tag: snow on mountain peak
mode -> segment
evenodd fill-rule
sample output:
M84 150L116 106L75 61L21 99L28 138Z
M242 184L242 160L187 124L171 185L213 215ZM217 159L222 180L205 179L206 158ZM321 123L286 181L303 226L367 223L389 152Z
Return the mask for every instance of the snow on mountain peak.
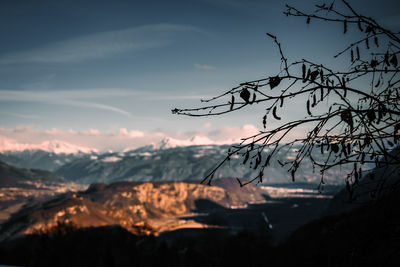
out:
M191 138L187 139L177 139L170 137L166 137L158 144L152 146L156 149L165 149L179 147L189 146L208 145L217 145L230 144L233 142L229 141L214 141L205 136L198 136L196 135Z
M14 140L2 137L0 137L0 152L4 152L8 151L12 152L28 150L41 150L58 154L67 154L90 153L98 153L97 149L90 148L76 145L62 141L58 140L51 140L45 141L39 144L19 143Z

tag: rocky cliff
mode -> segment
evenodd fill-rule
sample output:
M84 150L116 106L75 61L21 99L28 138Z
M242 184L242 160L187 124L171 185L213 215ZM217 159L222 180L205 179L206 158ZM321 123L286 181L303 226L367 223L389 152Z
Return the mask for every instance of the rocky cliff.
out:
M119 225L133 233L156 234L168 230L188 227L192 228L201 227L209 227L186 218L197 213L196 201L206 199L226 208L244 207L249 203L265 202L263 195L264 191L253 184L241 189L234 179L223 179L216 182L217 186L209 186L196 183L174 182L121 182L110 184L93 184L86 191L75 193L67 193L59 196L49 201L41 202L31 206L27 206L11 217L0 229L0 239L4 240L8 238L26 234L50 231L61 224L70 224L78 228L94 226Z

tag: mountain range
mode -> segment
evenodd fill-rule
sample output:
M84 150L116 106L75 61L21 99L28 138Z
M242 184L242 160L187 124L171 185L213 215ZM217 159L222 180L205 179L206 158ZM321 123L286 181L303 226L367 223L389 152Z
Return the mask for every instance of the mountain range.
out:
M100 153L92 149L84 148L56 141L42 143L40 149L36 146L19 146L20 150L4 151L0 154L0 221L7 221L1 229L9 233L8 225L13 225L11 235L49 229L59 222L71 222L81 227L110 225L114 224L121 225L130 231L150 231L157 233L169 229L179 228L189 224L196 227L204 227L192 220L180 220L178 216L189 215L199 200L205 199L223 207L242 207L250 203L264 201L263 195L270 189L252 185L241 189L235 178L239 178L243 181L257 175L256 171L242 165L243 159L238 155L233 156L227 164L220 168L215 179L217 187L210 187L199 184L200 180L208 174L226 155L230 146L226 145L195 145L185 146L173 139L165 139L159 144L153 144L134 149L126 149L121 152L108 152ZM265 176L265 182L284 184L291 180L287 171L276 162L272 162ZM300 182L319 182L319 176L313 172L309 162L304 161L304 168L298 172ZM292 148L277 155L283 161L294 157L296 150ZM335 177L335 172L325 179L333 184L342 183L340 179ZM29 225L15 227L17 222L30 221ZM199 140L193 140L186 144L199 143ZM268 151L263 151L264 158ZM147 194L144 198L140 194Z
M97 149L91 148L86 147L73 144L64 141L58 140L46 140L39 144L21 143L11 139L1 136L0 137L0 152L17 152L29 150L33 151L36 150L40 150L57 154L73 154L86 153L84 154L91 153L97 153L98 151Z
M93 150L74 150L74 153L64 153L65 150L40 150L34 149L19 151L5 151L0 154L0 161L20 167L40 169L52 171L69 181L83 184L100 183L109 183L119 181L188 181L201 180L220 162L224 159L230 147L229 145L193 145L185 146L173 139L169 138L164 140L158 144L149 145L130 150L126 149L120 152L108 152L100 153ZM236 177L246 180L258 175L256 171L242 164L243 159L238 155L234 155L229 162L221 167L217 173L217 177ZM268 183L284 183L291 182L291 177L288 171L280 166L277 161L270 161L270 167L266 169L264 181ZM319 173L313 169L310 160L304 159L297 173L297 181L318 183L320 179ZM340 169L330 170L325 173L325 181L331 184L344 184L344 168ZM280 151L276 158L281 161L295 158L296 148ZM267 156L268 151L263 151L263 158ZM322 156L316 153L313 158L319 158ZM195 143L199 143L195 140L191 140Z
M80 146L57 140L45 141L39 144L34 144L18 143L13 140L5 138L0 138L0 161L22 168L29 168L40 169L49 171L53 171L65 164L71 161L81 157L98 153L98 150Z

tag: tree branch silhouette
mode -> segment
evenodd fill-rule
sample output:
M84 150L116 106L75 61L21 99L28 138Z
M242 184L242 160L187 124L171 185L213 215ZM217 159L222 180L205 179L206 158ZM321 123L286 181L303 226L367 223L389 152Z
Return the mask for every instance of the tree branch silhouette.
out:
M362 37L358 40L349 44L333 57L350 56L349 65L335 71L323 64L305 59L291 62L285 57L281 44L275 35L267 33L277 47L281 58L281 69L279 73L261 79L245 82L211 99L201 100L205 105L193 108L173 109L174 114L198 117L217 116L238 111L256 104L265 104L266 112L259 117L264 128L259 133L242 139L240 143L230 148L225 158L201 182L210 184L217 170L235 155L243 156L243 164L258 170L258 175L245 182L241 181L241 186L257 181L262 183L265 170L281 149L297 147L295 159L283 161L277 160L280 165L286 168L294 181L304 159L308 158L314 167L320 168L320 185L324 184L324 175L326 171L336 166L348 165L352 166L346 178L346 183L349 191L357 186L364 173L375 166L399 164L400 158L392 153L400 141L400 89L399 68L397 56L400 52L400 33L392 31L378 24L374 19L357 13L347 1L342 0L339 8L334 0L331 4L316 5L316 10L311 13L301 11L291 5L286 5L285 16L304 17L307 24L316 21L338 23L343 25L343 34L348 34L350 25L355 25ZM307 118L285 122L276 127L268 128L270 121L281 121L285 110L289 109L287 102L293 99L301 99L305 97L304 107ZM304 127L310 129L303 137L287 141L288 134ZM317 159L313 156L318 150L323 155L322 159ZM328 103L329 98L335 99L333 103ZM224 103L215 104L217 100ZM325 110L322 104L327 104Z

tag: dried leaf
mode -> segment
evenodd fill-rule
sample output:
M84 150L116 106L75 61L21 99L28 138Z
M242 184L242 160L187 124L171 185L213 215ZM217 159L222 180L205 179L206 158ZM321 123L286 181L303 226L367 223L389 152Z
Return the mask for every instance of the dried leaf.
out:
M234 106L235 100L234 94L233 96L232 94L231 101L230 110L232 111Z
M369 42L369 38L366 38L365 40L366 48L369 49L370 49Z
M350 126L350 131L353 132L353 121L352 114L350 110L345 110L341 112L341 119L345 122Z
M384 61L387 66L390 66L389 57L389 51L387 51L384 56Z
M346 34L347 32L347 20L344 20L343 23L344 28L344 32L342 33Z
M372 68L376 68L377 65L378 67L378 61L374 59L372 59L370 65Z
M314 71L310 73L310 81L313 82L314 82L318 75L319 75L319 71L317 70Z
M370 109L370 110L367 111L367 117L369 120L371 124L376 118L376 116L375 111L374 111Z
M260 151L258 151L256 162L254 168L254 169L258 169L257 168L261 162L262 160L262 156Z
M313 97L313 102L312 107L315 107L316 105L316 96L314 92Z
M334 143L330 145L331 148L334 153L337 153L339 150L339 146L335 143Z
M305 82L306 74L306 68L305 64L302 64L302 76L303 82Z
M361 32L363 32L363 29L361 25L361 20L359 19L357 23L358 27Z
M307 112L309 116L313 116L312 115L310 108L310 102L308 99L306 104L307 110Z
M249 154L250 154L248 150L245 155L244 162L243 160L243 164L244 166L247 162L249 158Z
M310 24L310 17L308 15L306 23L309 24Z
M358 45L356 48L356 52L357 60L360 60L360 53Z
M277 110L276 105L273 109L273 115L276 120L280 120L282 119L278 116L277 116L276 112Z
M365 154L366 153L362 152L361 157L361 164L364 164L365 162Z
M376 84L375 83L375 88L377 88L380 84L380 80L379 78Z
M305 82L309 79L311 72L310 68L309 70L308 68L307 74L304 80L302 81Z
M390 63L395 67L397 67L398 63L397 57L396 54L393 54L393 55L390 60Z
M261 170L259 174L259 183L262 183L263 182L263 178L264 174L262 170Z
M374 42L377 47L379 47L378 37L375 36L374 38Z
M320 78L322 84L324 81L324 73L322 69L320 71Z
M274 76L276 77L270 77L269 80L269 84L271 89L272 89L279 85L281 81L281 78L278 76Z
M240 95L241 98L247 103L249 103L250 93L245 87L241 92Z
M346 147L344 143L344 142L341 143L342 149L341 153L344 153L346 158L348 155Z
M367 135L364 140L364 146L366 146L370 144L371 142L371 138Z
M268 166L271 158L271 154L269 155L268 156L264 164L265 167Z
M263 117L263 121L262 121L264 129L266 128L266 121L267 117L265 114Z
M378 111L378 118L376 124L380 124L380 122L383 117L383 113L381 107L382 106L379 106Z
M314 135L317 136L319 130L318 126L316 126L313 131Z

